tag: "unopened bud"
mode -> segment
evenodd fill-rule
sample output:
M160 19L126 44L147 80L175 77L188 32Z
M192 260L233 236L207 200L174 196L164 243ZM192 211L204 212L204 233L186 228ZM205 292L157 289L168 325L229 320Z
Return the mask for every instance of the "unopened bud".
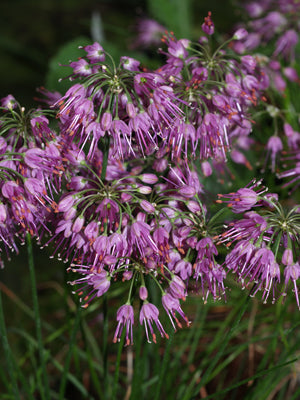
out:
M233 39L236 40L241 40L247 37L248 36L248 32L243 28L241 28L237 30L233 36Z

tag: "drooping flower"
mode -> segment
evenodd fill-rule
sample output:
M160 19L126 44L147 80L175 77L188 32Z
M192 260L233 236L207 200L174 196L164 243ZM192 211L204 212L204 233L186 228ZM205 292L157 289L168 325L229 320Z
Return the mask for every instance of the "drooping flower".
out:
M132 329L134 322L134 312L133 307L129 304L124 304L118 309L117 314L117 320L118 324L114 335L113 342L115 343L120 340L122 333L123 329L126 329L125 345L133 344L133 327Z
M185 314L184 313L180 305L179 299L174 297L170 294L169 293L165 293L162 297L162 304L168 315L174 330L176 330L176 327L173 320L175 320L176 323L179 328L183 327L182 326L176 315L177 312L185 321L188 327L189 325L189 321Z
M159 311L155 305L151 303L147 302L144 302L143 306L141 307L139 319L141 325L144 325L146 333L146 335L148 343L151 343L149 332L149 330L152 337L153 342L156 343L156 335L154 332L153 328L153 324L155 324L161 336L164 337L168 338L169 337L167 333L165 331L158 317L159 315Z

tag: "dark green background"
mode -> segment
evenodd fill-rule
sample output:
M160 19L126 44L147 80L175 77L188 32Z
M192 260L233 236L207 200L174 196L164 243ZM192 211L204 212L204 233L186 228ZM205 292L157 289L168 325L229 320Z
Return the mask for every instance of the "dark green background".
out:
M56 56L62 46L80 37L91 41L91 18L93 13L100 13L105 37L106 50L118 55L128 55L131 40L135 35L134 25L139 17L146 16L154 18L171 30L179 37L197 38L201 33L201 25L208 11L212 11L217 30L221 32L228 32L237 18L237 10L234 14L230 0L223 1L213 0L209 1L153 0L129 0L125 1L121 0L39 0L1 0L0 5L0 52L1 56L0 71L0 98L12 93L23 105L31 104L33 98L36 94L36 88L49 82L47 76L51 59L57 64Z

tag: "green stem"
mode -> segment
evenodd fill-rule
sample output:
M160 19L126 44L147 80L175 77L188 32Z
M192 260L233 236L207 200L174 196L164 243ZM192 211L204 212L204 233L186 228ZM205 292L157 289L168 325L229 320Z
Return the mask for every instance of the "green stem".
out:
M114 400L117 399L117 392L119 376L120 367L122 351L124 344L125 334L125 330L124 328L121 337L121 339L118 346L118 350L116 362L115 372L114 376L114 380L112 396L111 398Z
M103 382L105 382L104 387L105 393L104 398L107 399L109 398L108 393L109 382L108 381L108 307L107 294L104 294L103 297L103 365L104 375Z
M33 308L34 310L36 326L36 331L38 346L39 355L41 366L43 378L44 393L40 395L45 394L47 400L50 400L50 391L48 377L46 367L46 362L45 360L41 326L41 320L39 310L38 298L37 291L35 274L34 267L33 251L31 237L28 232L26 238L27 243L28 261L30 277L32 289Z
M8 341L6 328L3 310L2 298L2 294L0 289L0 334L3 347L8 372L11 380L14 397L16 400L20 399L20 396L13 366L13 358L10 347Z
M70 364L75 344L76 336L79 326L82 307L78 306L74 323L73 329L71 335L69 347L67 355L65 360L64 369L59 391L59 397L60 399L64 399L65 391Z
M164 356L161 368L160 370L159 379L157 386L156 393L154 399L155 400L159 400L161 397L161 391L163 382L165 378L165 374L167 369L169 365L170 354L170 350L172 345L174 335L174 331L170 332L170 337L167 343L166 348L164 352Z

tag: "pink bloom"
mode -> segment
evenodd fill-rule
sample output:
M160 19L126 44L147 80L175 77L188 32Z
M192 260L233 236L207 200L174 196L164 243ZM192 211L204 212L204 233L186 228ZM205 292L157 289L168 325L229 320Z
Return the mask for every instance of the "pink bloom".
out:
M128 304L124 304L118 309L117 314L117 320L118 324L114 335L113 342L115 343L120 340L122 333L123 330L126 326L126 332L125 345L133 344L133 336L132 327L134 323L134 313L133 308L132 306Z
M139 321L142 326L144 324L147 339L148 343L152 343L150 342L148 329L149 329L153 339L153 342L156 343L156 336L153 329L153 324L154 322L158 330L162 337L164 337L168 338L168 334L165 332L163 327L158 317L159 315L159 311L156 306L150 303L146 302L147 303L144 303L140 311Z
M173 319L174 319L176 323L179 328L183 328L179 320L177 319L176 314L177 313L184 319L188 327L189 325L189 321L185 314L184 313L180 305L178 298L173 297L171 294L167 293L162 296L162 302L163 306L169 317L173 327L175 331L176 329Z
M87 58L91 61L91 63L103 62L105 59L105 55L103 47L98 43L96 42L91 45L88 45L84 47L84 51L85 50L87 54Z
M298 290L298 288L296 282L300 276L300 266L298 262L294 264L287 265L284 271L285 281L285 292L282 294L286 295L286 291L290 280L292 283L294 287L294 291L298 307L300 309Z

